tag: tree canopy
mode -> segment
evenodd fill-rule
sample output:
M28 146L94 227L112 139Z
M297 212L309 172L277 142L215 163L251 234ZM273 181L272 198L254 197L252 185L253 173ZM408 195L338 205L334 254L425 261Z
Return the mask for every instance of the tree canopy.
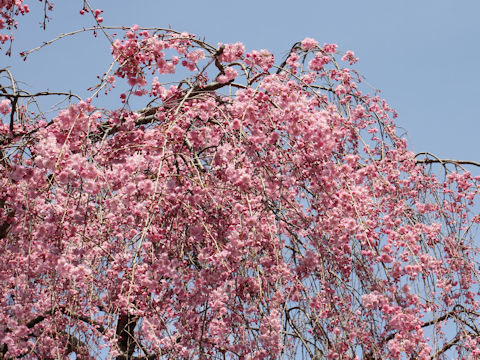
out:
M462 169L462 162L411 152L395 126L396 112L366 85L353 66L358 60L352 51L341 52L335 44L321 44L309 37L293 45L284 62L265 49L248 51L241 43L211 45L193 34L160 28L102 26L102 10L93 10L85 0L82 12L97 19L95 27L83 29L110 38L114 62L86 100L64 91L31 94L23 90L9 69L0 69L0 175L0 359L296 359L435 359L480 357L478 257L475 229L480 217L471 211L478 193L479 178ZM20 0L0 2L1 27L14 27L14 17L29 10ZM69 104L51 118L39 110L37 98L63 95ZM108 96L118 105L107 109L101 102ZM1 36L5 52L11 36ZM113 87L125 89L118 98Z

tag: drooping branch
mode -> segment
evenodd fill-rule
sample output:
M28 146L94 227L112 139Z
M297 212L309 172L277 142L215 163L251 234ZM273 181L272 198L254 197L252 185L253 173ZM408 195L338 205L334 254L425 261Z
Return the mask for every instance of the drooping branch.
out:
M448 342L443 345L441 349L440 349L434 354L431 357L432 360L436 359L441 355L448 351L451 348L457 344L461 340L462 336L459 335L461 334L458 334Z
M428 152L421 152L417 154L416 154L415 158L416 157L423 155L432 157L434 158L417 159L416 162L418 164L427 164L438 163L443 165L447 164L460 165L471 165L475 166L480 167L480 162L478 162L467 160L444 159L439 158L433 154Z
M191 85L189 89L184 89L181 94L165 101L162 106L156 106L148 107L135 111L138 117L135 121L135 125L138 126L149 124L157 120L156 114L161 107L165 110L172 110L182 106L186 101L205 93L210 93L229 85L231 83L219 83L214 81L204 86L197 85ZM110 125L105 124L99 128L98 132L91 135L92 140L96 142L106 138L104 137L113 135L119 131L120 127L118 124ZM126 119L121 117L121 123Z
M452 310L448 312L437 318L427 321L420 325L422 329L423 328L438 324L451 318L455 318L463 323L473 329L473 327L458 316L462 313L473 315L478 317L478 314L472 312L466 309L461 305L456 305ZM432 356L432 360L444 353L449 349L460 341L461 339L458 333L457 336L452 339L448 342ZM385 344L394 339L398 332L394 332L385 337L385 338L382 342ZM373 352L370 352L365 355L365 359L374 360L379 360L379 358L374 355ZM479 336L478 332L477 330L475 336Z
M29 321L24 325L31 330L37 325L41 323L50 316L54 315L58 311L67 316L71 318L79 320L94 327L99 333L103 333L107 330L103 326L92 319L87 317L83 315L78 314L68 309L63 306L58 306L42 314L35 317ZM80 340L65 332L61 332L65 337L71 353L75 349L86 348L84 343ZM8 351L8 347L6 343L5 343L0 346L0 359L2 359ZM33 332L28 332L27 337L35 336ZM11 329L7 328L5 332L10 334L12 331ZM25 354L21 355L14 358L17 358L25 356Z

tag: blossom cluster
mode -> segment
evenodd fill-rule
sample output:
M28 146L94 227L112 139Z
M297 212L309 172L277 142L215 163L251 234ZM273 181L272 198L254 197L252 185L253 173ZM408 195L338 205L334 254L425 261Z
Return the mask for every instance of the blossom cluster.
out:
M346 65L358 61L350 50L337 60L337 46L308 38L292 49L283 68L276 69L274 55L266 50L246 51L242 43L209 45L190 34L166 30L148 31L135 25L111 45L116 65L111 82L126 79L127 90L114 109L97 108L90 98L59 111L52 121L28 119L14 129L1 127L3 160L0 164L0 281L3 290L0 300L0 353L7 358L65 358L73 351L78 358L96 359L102 351L112 358L199 358L260 359L294 358L304 354L326 358L429 359L447 346L462 356L478 356L479 341L472 316L479 313L476 250L470 235L479 217L472 218L469 209L478 196L478 179L468 173L450 172L443 182L427 172L395 131L395 114L385 101L362 91L361 77ZM193 74L173 85L161 79L179 72L179 64ZM128 90L150 105L138 111L129 110ZM451 341L441 327L450 321L459 334ZM0 101L0 113L5 117L12 111L8 99Z
M2 0L0 3L0 30L8 30L16 27L16 23L13 16L23 15L29 12L29 6L22 1L24 0ZM0 33L0 44L3 44L8 41L12 39L11 35Z

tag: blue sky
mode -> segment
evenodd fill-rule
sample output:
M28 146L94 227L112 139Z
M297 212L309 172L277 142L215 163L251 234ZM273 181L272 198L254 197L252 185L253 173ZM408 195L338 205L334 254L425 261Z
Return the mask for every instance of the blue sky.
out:
M293 43L307 37L314 37L321 43L337 43L340 50L353 50L360 60L356 67L373 87L382 90L381 94L399 113L398 124L408 130L411 149L417 152L430 151L441 157L480 161L477 143L480 116L479 101L480 68L480 24L478 20L480 2L475 0L417 0L387 1L383 0L297 1L259 1L247 0L232 2L215 0L201 1L114 0L106 1L90 0L92 7L104 9L104 25L131 25L167 27L196 34L212 44L242 41L248 50L265 48L274 53L280 62ZM24 88L32 90L73 91L84 96L88 95L86 89L96 83L96 76L103 73L111 60L109 45L105 37L82 34L58 42L30 56L25 64L17 55L4 60L18 80L25 81ZM33 48L63 32L75 30L93 24L91 17L78 15L84 1L54 1L55 7L45 32L40 28L42 3L32 0L30 5L32 12L19 20L20 29L15 33L14 52Z

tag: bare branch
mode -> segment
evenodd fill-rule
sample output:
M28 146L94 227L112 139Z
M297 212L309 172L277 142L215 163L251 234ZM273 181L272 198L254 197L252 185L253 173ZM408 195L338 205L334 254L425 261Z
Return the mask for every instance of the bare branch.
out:
M434 158L417 159L416 162L418 164L425 163L423 164L439 163L443 165L445 164L464 165L473 165L479 167L480 167L480 163L478 162L466 160L444 159L439 158L432 154L433 153L425 152L421 152L415 155L415 157L417 157L421 155L424 155L433 157Z

